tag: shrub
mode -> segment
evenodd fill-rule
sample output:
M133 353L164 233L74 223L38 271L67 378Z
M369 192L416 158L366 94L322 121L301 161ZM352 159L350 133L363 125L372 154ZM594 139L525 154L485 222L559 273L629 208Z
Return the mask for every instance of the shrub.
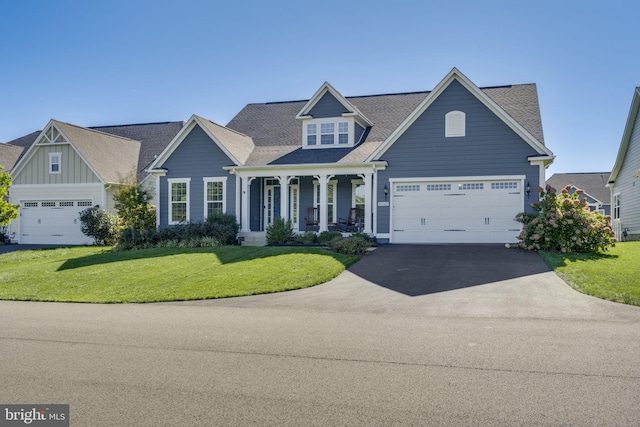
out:
M563 188L560 194L556 194L556 190L547 184L546 190L539 187L540 201L532 204L538 213L520 213L515 219L524 224L519 238L521 247L530 250L544 250L565 252L582 252L593 253L606 250L615 243L614 234L611 227L610 216L604 216L597 212L589 210L587 199L579 197L584 193L581 189L569 194L570 186Z
M90 207L80 212L81 230L83 234L93 238L96 245L111 245L115 243L118 235L117 224L117 217L108 211L94 207Z
M176 247L180 248L231 245L236 243L239 227L234 216L226 214L210 215L204 222L181 224L157 230L139 230L132 227L126 229L120 235L116 250L122 250L141 249L153 247Z
M362 237L358 236L353 236L349 237L339 237L335 238L328 242L329 249L342 254L353 255L362 255L367 253L368 248L372 246L370 241Z
M267 227L266 236L267 244L270 245L283 244L293 240L294 236L293 228L292 224L290 220L284 221L285 220L279 217L274 219L273 223Z
M336 231L322 231L318 237L318 240L321 244L326 245L332 240L343 236L342 235L341 233Z

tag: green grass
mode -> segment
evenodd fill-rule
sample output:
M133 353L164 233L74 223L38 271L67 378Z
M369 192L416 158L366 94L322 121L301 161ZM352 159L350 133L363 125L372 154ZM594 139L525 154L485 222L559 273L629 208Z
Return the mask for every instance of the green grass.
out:
M541 251L540 254L549 267L555 270L562 279L575 289L586 294L617 302L640 306L640 242L618 243L606 253L596 254L565 254Z
M89 247L76 247L43 250L21 251L0 255L0 299L42 301L108 303L174 301L219 298L277 292L313 286L330 280L356 261L359 257L342 255L318 248L265 247L221 247L184 249L162 248L123 252L111 252L109 248Z

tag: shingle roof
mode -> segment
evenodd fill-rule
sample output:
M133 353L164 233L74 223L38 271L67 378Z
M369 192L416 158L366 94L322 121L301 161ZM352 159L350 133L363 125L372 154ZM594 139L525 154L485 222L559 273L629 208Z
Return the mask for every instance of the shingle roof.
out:
M9 144L4 144L0 143L0 164L5 172L9 172L13 167L25 149L24 147L17 146Z
M546 184L552 186L559 192L565 186L570 185L583 190L588 194L604 204L610 204L611 195L609 189L605 187L609 178L610 172L595 172L591 173L557 173L551 176L546 182Z
M176 121L174 122L168 122L112 126L90 127L92 129L130 139L140 141L141 146L137 170L139 182L147 176L146 170L153 161L174 138L184 125L183 121Z
M347 97L345 98L373 123L364 141L353 148L344 148L313 150L302 150L301 145L302 123L294 117L307 104L306 100L301 101L249 104L244 108L227 124L228 128L235 130L251 137L256 147L248 158L245 164L249 166L269 164L323 163L340 162L362 162L382 144L418 106L430 92L425 91L408 93ZM480 89L539 141L544 142L537 93L535 84L524 84Z
M217 124L199 116L194 116L199 120L202 125L206 127L209 132L217 139L240 164L245 164L250 155L255 147L252 138L236 131Z
M92 127L84 128L94 130L113 135L138 141L141 143L140 153L138 157L137 173L139 182L148 175L145 170L150 164L164 149L173 139L184 125L181 120L172 122L166 122L138 124ZM9 144L27 148L33 144L42 131L37 131L9 142Z
M136 173L138 164L141 142L130 139L74 125L53 120L56 126L62 131L69 141L106 183L120 183L125 181L132 173Z

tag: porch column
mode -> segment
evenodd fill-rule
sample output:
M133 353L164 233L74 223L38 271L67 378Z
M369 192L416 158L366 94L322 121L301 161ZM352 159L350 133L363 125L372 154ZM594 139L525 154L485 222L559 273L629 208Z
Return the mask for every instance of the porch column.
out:
M241 232L250 232L250 191L249 187L251 182L254 178L246 176L248 177L241 177L242 183L242 192L241 199L242 197L241 218Z
M286 222L289 218L289 214L288 210L289 202L288 203L289 195L289 176L283 175L278 177L280 184L280 205L281 203L280 211L280 215L282 219Z
M325 173L321 175L317 175L316 178L318 180L320 188L319 213L319 232L328 231L328 177Z
M372 189L372 173L366 173L361 175L364 182L365 196L364 223L364 228L363 232L369 234L373 234L372 227L373 198Z

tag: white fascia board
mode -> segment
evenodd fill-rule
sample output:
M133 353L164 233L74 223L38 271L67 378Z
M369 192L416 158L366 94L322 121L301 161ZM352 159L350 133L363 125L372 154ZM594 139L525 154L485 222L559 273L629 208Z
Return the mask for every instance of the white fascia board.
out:
M623 165L625 156L630 142L633 130L640 106L640 94L638 88L635 88L630 109L621 141L619 149L614 166L608 181L611 183L615 182L620 171Z
M277 165L253 166L246 166L236 167L234 166L224 167L229 173L245 177L270 177L283 175L298 176L312 176L320 174L335 175L354 174L370 172L385 169L388 162L372 162L370 163L341 163L307 164Z
M195 126L196 122L195 115L192 115L190 119L184 124L182 128L149 167L146 171L151 172L157 169L161 169L161 165L165 162L180 144L188 134Z
M51 126L55 127L54 120L50 119L48 123L38 135L34 141L20 159L14 166L11 171L12 177L17 177L20 172L23 168L28 162L33 155L37 141L41 139L44 134L49 128ZM57 127L55 128L59 131Z
M208 128L201 122L201 118L194 114L185 124L183 127L174 138L154 161L147 170L147 172L152 173L162 170L161 166L179 146L193 129L197 124L207 135L231 160L237 164L241 164L214 135L212 135Z
M108 184L97 171L93 167L74 145L70 138L56 125L54 119L50 119L50 120L43 130L37 137L24 155L11 171L12 176L17 177L20 172L33 156L38 147L45 145L36 144L50 127L54 127L60 134L62 134L68 143L66 144L57 144L60 145L68 145L72 147L75 152L89 168L101 182L102 185Z
M375 160L379 159L420 116L442 93L454 80L458 81L488 108L501 119L533 148L539 153L550 157L554 156L552 152L527 131L490 98L477 86L456 68L454 67L427 96L393 133L389 136L385 142L368 157L367 161Z
M308 114L309 112L327 91L337 100L342 104L344 108L351 111L351 113L346 113L359 118L370 126L372 125L372 122L368 119L352 104L339 92L330 84L328 82L324 82L323 84L316 92L295 117L297 119L307 119L311 117Z

